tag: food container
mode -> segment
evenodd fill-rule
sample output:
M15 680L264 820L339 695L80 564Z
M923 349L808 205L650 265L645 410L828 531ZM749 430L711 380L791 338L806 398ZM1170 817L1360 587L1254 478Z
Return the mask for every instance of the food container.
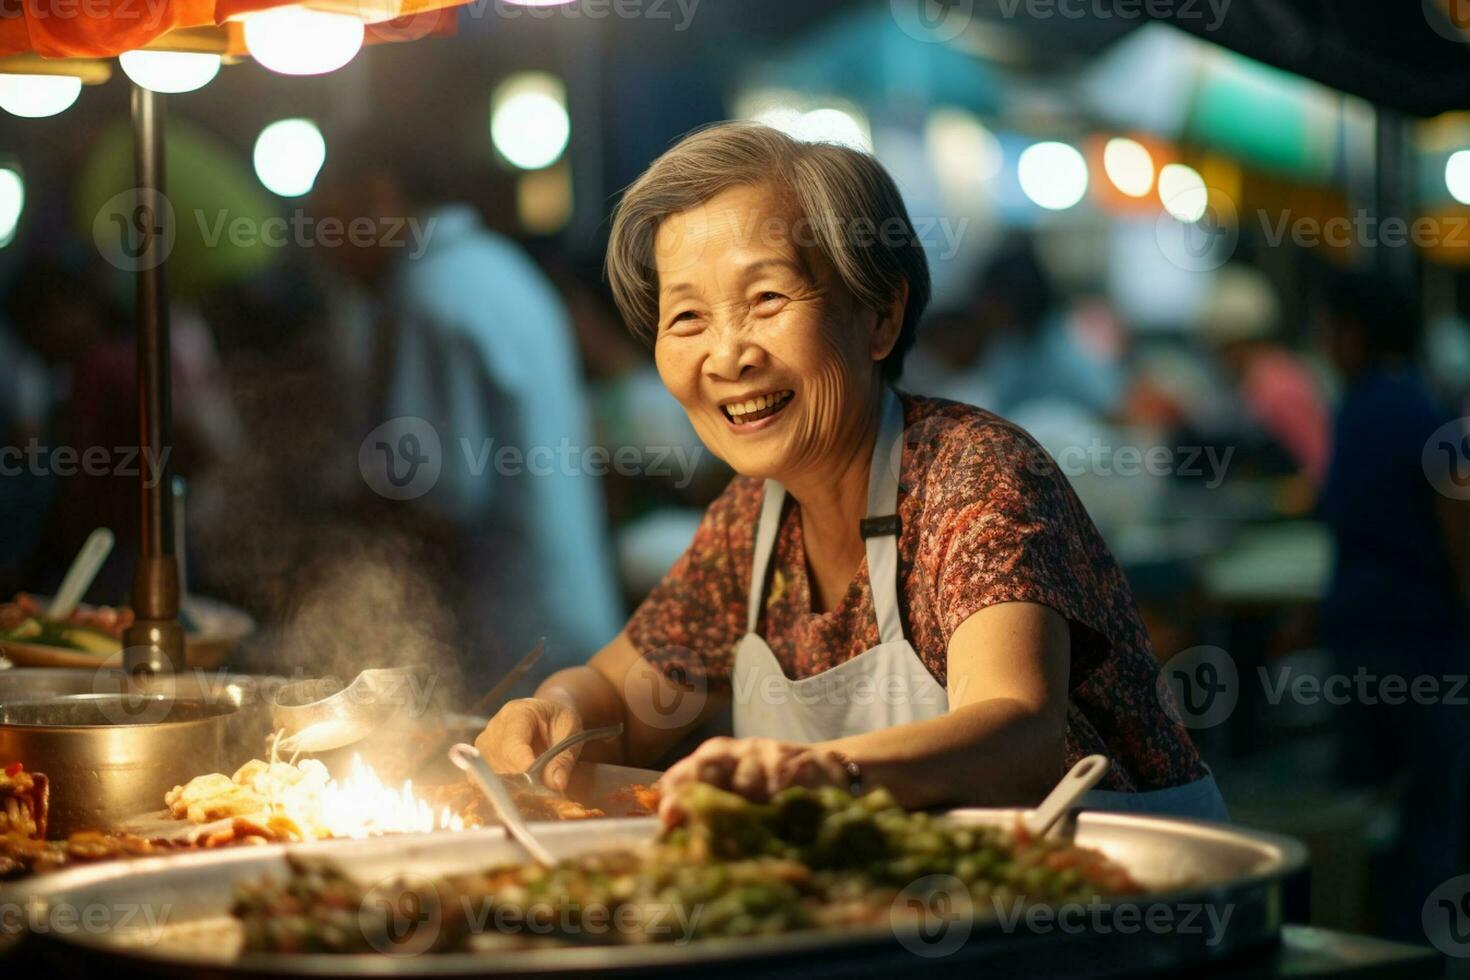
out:
M51 780L50 837L57 838L82 829L111 829L140 814L160 810L166 791L201 773L232 769L262 746L264 705L251 704L250 688L238 675L192 674L131 680L118 671L81 672L63 669L18 669L0 672L0 765L20 761L29 771L45 773Z

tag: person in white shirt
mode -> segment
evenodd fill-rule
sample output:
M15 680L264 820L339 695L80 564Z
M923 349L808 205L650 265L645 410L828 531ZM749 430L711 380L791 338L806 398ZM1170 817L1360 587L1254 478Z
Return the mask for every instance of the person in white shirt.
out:
M332 141L311 207L323 257L367 294L355 349L366 385L362 473L374 489L429 512L459 539L455 564L470 597L460 614L471 641L502 654L523 652L541 636L548 638L542 671L581 661L617 632L623 614L610 549L585 389L569 318L560 297L527 253L510 239L490 231L472 206L442 202L447 190L418 166L428 153L397 159L380 134ZM378 485L372 467L400 467L399 478L411 476L413 459L434 436L439 441L437 476L425 487ZM336 246L326 245L333 232L355 229ZM469 671L506 666L468 663Z

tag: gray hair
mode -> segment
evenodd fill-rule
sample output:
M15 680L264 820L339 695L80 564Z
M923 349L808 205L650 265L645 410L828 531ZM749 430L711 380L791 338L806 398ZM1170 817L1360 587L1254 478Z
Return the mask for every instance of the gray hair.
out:
M770 182L791 195L809 232L809 241L827 258L850 293L865 306L880 311L895 299L906 282L908 291L900 334L882 367L885 379L897 379L931 293L930 277L925 254L893 179L873 156L838 144L801 142L769 126L750 122L724 122L690 133L656 159L625 192L613 216L605 269L615 300L630 332L651 347L657 334L659 288L653 243L660 224L668 217L697 206L734 187Z

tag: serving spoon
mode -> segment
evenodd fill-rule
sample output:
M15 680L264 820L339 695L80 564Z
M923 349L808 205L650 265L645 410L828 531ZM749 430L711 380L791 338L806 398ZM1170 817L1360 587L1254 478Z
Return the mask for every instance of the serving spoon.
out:
M358 742L372 734L410 702L415 686L428 670L423 664L391 668L372 668L361 671L349 684L321 697L331 681L321 679L297 681L281 686L272 695L271 715L273 728L284 732L278 747L285 752L318 753Z
M1100 754L1095 754L1083 758L1073 766L1036 808L1023 819L1022 823L1028 833L1035 838L1044 837L1061 818L1068 813L1077 802L1103 778L1110 766L1110 759Z
M556 863L555 858L532 832L516 806L505 784L473 746L466 743L458 743L449 750L450 761L465 773L480 789L489 801L497 816L510 834L521 844L540 866L549 867Z
M95 529L88 537L67 571L55 595L46 610L45 617L52 620L64 620L70 617L91 585L113 547L115 539L112 531L104 527Z

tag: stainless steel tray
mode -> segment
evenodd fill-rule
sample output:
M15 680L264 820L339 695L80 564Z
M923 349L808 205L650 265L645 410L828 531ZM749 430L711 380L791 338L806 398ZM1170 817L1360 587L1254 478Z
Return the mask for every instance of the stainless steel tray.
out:
M432 876L524 858L500 828L289 846L282 845L173 856L81 868L26 883L27 917L42 955L59 970L210 976L539 976L667 972L798 972L804 977L920 969L926 974L984 969L986 976L1106 976L1172 972L1218 961L1276 940L1281 926L1283 880L1305 865L1306 849L1290 838L1204 823L1115 813L1084 812L1075 820L1075 839L1120 861L1150 893L1102 905L1068 919L935 920L942 929L915 933L893 928L802 931L755 941L713 939L677 944L606 946L406 956L237 956L238 934L227 915L233 884L287 873L285 853L331 857L364 882L388 882L400 874ZM564 856L650 838L657 822L647 818L541 825L539 832L554 854ZM1022 810L959 810L951 817L968 823L1012 825ZM21 897L0 893L0 903Z

